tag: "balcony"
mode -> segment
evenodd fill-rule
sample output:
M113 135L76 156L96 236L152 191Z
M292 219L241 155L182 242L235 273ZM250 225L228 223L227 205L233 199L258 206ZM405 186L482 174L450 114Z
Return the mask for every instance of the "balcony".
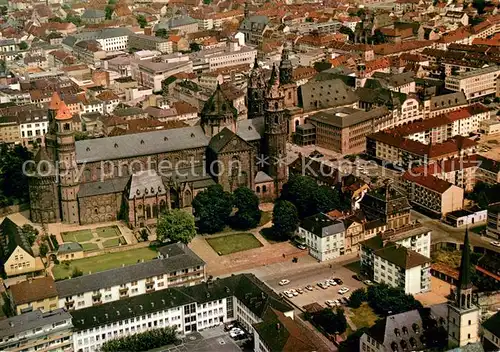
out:
M120 295L124 295L128 293L128 287L121 287L120 289L119 287L119 291Z
M154 284L154 282L147 282L146 285L146 292L150 292L155 291Z
M74 307L74 300L69 300L71 301L66 301L65 303L65 307L68 309L73 309Z

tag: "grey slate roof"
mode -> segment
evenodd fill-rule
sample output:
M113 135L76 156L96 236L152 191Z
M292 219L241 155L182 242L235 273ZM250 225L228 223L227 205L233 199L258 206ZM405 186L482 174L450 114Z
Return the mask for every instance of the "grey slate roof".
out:
M299 87L303 107L305 111L318 110L352 104L358 101L358 97L351 88L349 88L341 79L332 79L330 80L323 80L319 81L311 80L305 84Z
M76 155L77 163L91 162L105 160L119 159L167 152L179 150L199 148L208 146L208 139L200 126L180 128L156 131L105 138L84 140L76 142Z
M345 227L343 222L339 220L330 217L322 213L320 213L315 215L305 218L301 223L300 227L320 237L325 237L333 235L345 231Z
M262 171L258 171L256 175L254 181L256 184L260 183L269 182L273 181L273 178L272 178L264 172Z
M83 251L83 248L79 243L75 242L68 242L61 244L58 249L58 254L70 253L74 252Z
M147 170L143 171L140 171L131 176L131 183L129 193L129 199L133 199L135 197L139 197L155 195L162 195L166 194L166 189L163 183L161 176L158 175L155 170Z
M329 111L323 111L309 117L309 122L320 122L341 128L349 127L375 118L379 118L389 113L388 109L384 106L367 111L348 107L344 107Z
M4 320L0 320L0 338L6 337L24 332L30 332L35 329L66 321L72 318L69 313L62 309L57 309L51 312L43 313L39 310L34 311L15 316Z
M463 105L467 105L468 103L464 92L457 92L453 93L436 96L431 97L431 101L430 108L431 111L436 110L448 108Z
M107 180L102 181L98 181L86 183L81 183L79 188L78 197L80 198L112 193L121 193L124 191L127 184L131 176L127 176L125 177L115 178Z
M72 36L67 36L67 37L63 39L62 44L66 45L70 47L73 47L76 43L79 40L76 37Z
M156 259L136 264L96 273L56 282L56 287L60 298L72 296L87 292L96 291L100 289L123 284L163 274L167 274L173 271L204 265L206 263L182 243L168 245L176 247L170 251L171 255L167 258L163 259ZM167 249L162 250L167 252Z
M263 116L258 118L241 120L237 122L237 129L236 134L243 139L248 142L259 140L264 133L264 120Z
M209 148L213 150L213 151L217 153L221 151L236 135L236 134L229 129L228 128L224 128L224 129L214 136L211 139L209 143Z
M105 12L101 10L97 9L86 9L84 13L81 16L82 19L92 19L105 18Z
M372 79L379 81L383 87L391 86L396 87L413 82L415 81L414 72L410 71L396 74L391 74L380 72L376 72L372 75Z

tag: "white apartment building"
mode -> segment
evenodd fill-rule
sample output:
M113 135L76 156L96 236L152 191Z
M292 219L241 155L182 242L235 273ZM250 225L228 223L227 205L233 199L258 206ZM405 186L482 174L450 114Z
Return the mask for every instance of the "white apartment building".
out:
M224 47L218 47L199 51L191 54L190 57L193 62L193 70L197 72L215 71L226 67L242 65L248 65L248 67L253 64L257 55L257 50L247 46L240 46L238 42L230 42Z
M495 65L466 72L461 73L457 75L453 75L445 77L445 88L454 91L461 91L465 93L467 100L471 100L487 96L493 96L496 92L496 82L500 72L500 66Z
M119 268L82 276L67 280L57 281L56 286L59 296L59 307L71 310L77 310L120 300L128 297L132 297L176 286L186 286L198 284L206 279L205 263L185 245L177 243L159 248L159 257L162 258Z
M102 114L104 114L104 102L97 100L88 100L80 103L80 108L81 114L95 113L96 112Z
M101 49L107 52L112 51L118 51L127 50L128 46L129 36L133 33L126 28L108 28L98 32L97 33L95 40L100 43Z
M320 213L304 219L301 223L298 229L298 235L303 238L305 243L309 249L309 254L320 261L322 261L337 258L345 253L345 227L342 221L332 218L325 214Z
M413 98L407 98L401 105L399 112L398 110L395 119L394 126L398 126L400 125L409 123L422 118L423 116L423 107L417 99Z
M27 111L22 113L18 115L19 119L19 129L21 136L21 140L25 143L30 143L34 141L40 142L43 137L47 131L49 121L46 112L35 110L37 111Z
M6 319L0 321L0 350L5 351L18 352L23 351L55 351L68 352L73 351L72 330L72 318L70 314L61 308L53 311L44 313L38 310L19 315Z
M270 308L276 309L293 320L293 308L283 301L280 297L251 274L241 274L189 287L181 287L174 289L154 292L72 312L74 328L73 342L75 352L85 352L98 351L101 345L108 340L123 336L136 334L147 330L170 326L175 326L179 334L183 335L236 320L240 322L250 333L254 334L253 324L263 322L264 314Z
M153 50L169 54L173 52L173 48L172 41L168 39L149 35L141 34L133 34L129 36L129 47L135 49L149 50Z
M420 224L414 223L398 229L391 229L380 234L361 243L361 260L362 270L366 271L373 279L376 283L385 283L393 287L400 287L404 289L406 293L414 294L430 290L430 260L431 231Z
M177 57L177 60L161 57L155 58L148 60L134 60L131 66L132 78L137 81L139 85L154 89L153 92L158 92L162 90L162 81L171 76L178 73L189 73L193 72L193 62L189 60L189 57L186 56L182 57Z

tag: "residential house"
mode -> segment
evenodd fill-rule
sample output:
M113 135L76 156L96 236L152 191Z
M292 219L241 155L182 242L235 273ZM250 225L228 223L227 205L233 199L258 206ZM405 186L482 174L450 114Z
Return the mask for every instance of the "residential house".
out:
M39 278L30 278L26 281L21 282L10 286L9 290L12 306L17 315L39 310L43 313L52 311L58 309L58 292L57 292L54 279L50 276Z
M496 312L494 315L485 320L482 324L482 328L483 334L482 339L482 343L486 351L496 351L500 350L500 312Z
M103 92L96 96L96 99L102 102L103 104L103 112L107 114L111 114L118 105L120 102L120 98L114 93L110 90L107 90Z
M431 231L418 223L411 223L403 227L386 231L361 243L361 269L377 283L385 283L393 287L400 287L408 294L416 294L430 290L430 263Z
M20 130L18 120L16 116L4 116L0 118L0 142L8 144L20 144L21 140Z
M303 219L298 229L298 235L302 238L309 249L310 255L322 262L323 261L333 259L345 254L345 228L344 223L325 214L321 213Z
M35 257L30 245L26 236L16 224L7 216L0 225L0 242L1 258L3 265L3 269L7 277L37 273L44 270L44 266L39 257Z

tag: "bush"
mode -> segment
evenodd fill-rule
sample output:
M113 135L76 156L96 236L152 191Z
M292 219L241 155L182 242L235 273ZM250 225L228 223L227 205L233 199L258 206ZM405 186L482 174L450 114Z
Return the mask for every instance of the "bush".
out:
M343 309L338 309L336 313L330 309L326 308L318 312L312 313L309 317L311 322L315 325L319 327L329 334L341 334L345 332L347 328L347 321Z
M126 336L111 340L104 343L101 348L101 352L130 351L140 352L150 350L174 343L178 340L175 328L171 327L165 327L167 328L156 329L128 336Z
M384 283L380 285L374 285L369 287L367 291L367 301L376 314L382 316L386 316L400 313L420 308L422 308L422 304L411 295L405 293L402 289L390 287Z
M73 270L71 277L73 278L78 277L83 275L83 273L79 268L75 267Z
M349 299L349 301L348 306L352 308L359 308L363 302L367 301L367 296L366 292L364 288L360 288L353 291Z
M52 234L48 237L50 237L51 242L54 249L57 250L59 249L59 245L57 239L58 238L54 235Z
M47 254L49 250L49 249L46 243L42 243L39 248L40 255L41 257L45 257Z

